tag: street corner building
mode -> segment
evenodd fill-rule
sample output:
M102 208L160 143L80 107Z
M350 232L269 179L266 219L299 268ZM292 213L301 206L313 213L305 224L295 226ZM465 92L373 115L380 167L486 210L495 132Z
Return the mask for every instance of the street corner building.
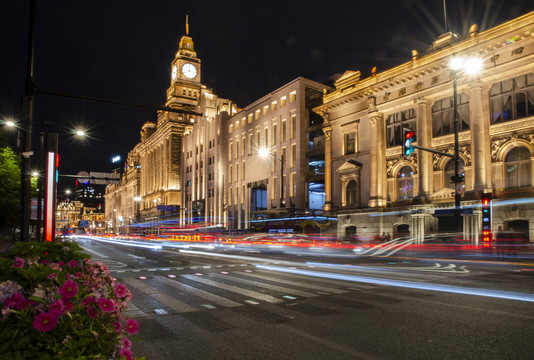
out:
M384 233L409 235L422 242L426 234L455 230L454 201L461 200L461 232L475 244L480 244L483 222L481 200L490 198L492 206L491 228L519 231L526 241L534 241L534 51L534 11L481 33L474 23L467 34L448 33L440 36L424 54L412 50L412 58L400 65L383 71L374 71L365 79L357 69L345 71L331 86L299 77L242 108L230 100L221 98L201 83L201 63L188 30L180 40L176 56L170 63L170 84L165 105L184 112L159 111L156 121L146 121L141 130L141 140L129 153L120 185L109 185L106 192L106 221L110 232L156 234L168 228L220 227L231 230L306 231L309 218L328 220L329 230L339 238L365 237ZM459 56L479 59L480 68L477 73L450 68L450 60ZM402 153L404 128L414 131L416 150L407 157Z

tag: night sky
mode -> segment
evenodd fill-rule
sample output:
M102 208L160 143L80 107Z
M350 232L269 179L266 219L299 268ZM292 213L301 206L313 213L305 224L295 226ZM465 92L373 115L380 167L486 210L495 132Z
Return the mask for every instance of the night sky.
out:
M178 48L178 43L185 30L185 16L189 13L190 33L198 56L202 62L202 83L223 98L228 98L243 107L299 76L322 82L327 81L332 75L350 70L360 70L363 78L369 76L372 67L376 66L379 72L411 60L411 49L417 49L422 56L437 37L445 32L442 0L310 1L235 2L138 0L120 1L107 1L38 0L34 77L39 88L154 105L164 105L166 90L170 84L170 65ZM96 171L109 172L112 168L111 157L116 154L125 155L140 141L139 132L143 122L156 120L156 112L115 105L108 105L37 94L35 102L34 125L34 144L38 144L38 134L43 122L45 131L60 133L60 174L75 174L80 171ZM13 0L0 3L0 29L2 49L0 75L0 118L18 120L20 116L26 69L29 0ZM533 10L534 2L530 0L448 0L447 4L448 30L465 35L472 23L478 23L480 32ZM77 127L85 128L90 136L84 141L76 141L68 132Z

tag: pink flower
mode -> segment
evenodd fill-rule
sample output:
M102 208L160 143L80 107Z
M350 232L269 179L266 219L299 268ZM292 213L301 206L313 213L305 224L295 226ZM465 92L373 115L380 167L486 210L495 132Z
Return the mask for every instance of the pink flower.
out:
M124 284L118 283L117 283L114 288L115 295L120 298L130 297L131 299L131 294L130 292Z
M19 293L15 293L4 301L4 308L9 308L17 310L22 310L28 307L35 306L36 302L32 300L26 299Z
M57 275L57 273L53 273L47 276L48 281L49 280L54 279Z
M46 332L54 328L57 324L57 317L55 314L51 313L43 313L45 312L38 314L35 318L33 322L33 327L37 330L42 332Z
M115 306L114 307L114 302L108 299L104 298L100 298L97 303L104 312L111 312L114 310Z
M127 360L132 360L134 359L133 354L130 349L124 348L123 347L120 351L120 355L122 359L123 357Z
M125 327L128 334L136 334L139 330L139 325L137 321L133 319L128 319L126 322L126 327Z
M65 306L63 300L59 299L54 302L55 303L50 304L49 309L50 313L52 313L56 315L56 316L60 316L65 310Z
M87 304L92 304L96 303L95 298L93 296L89 296L83 300L82 303L85 306L89 305Z
M15 257L14 260L13 267L19 268L23 268L25 264L25 260L19 257Z
M72 280L68 280L64 282L64 283L58 290L60 294L61 294L63 299L67 299L68 300L75 296L76 295L78 291L78 287L77 283Z
M42 260L41 263L43 265L47 265L51 262L50 261L45 259L46 260Z
M114 331L116 332L120 332L121 330L122 325L121 322L117 321L114 321L113 323Z
M67 264L70 268L74 268L78 266L78 262L76 260L72 260L67 263Z
M132 345L132 342L126 337L124 337L122 343L122 348L125 349L130 349Z
M91 319L96 317L97 315L97 310L93 307L87 307L87 310L86 310L88 314Z
M68 300L64 299L64 305L66 310L70 312L74 311L74 305Z
M59 262L58 260L58 265L61 267L63 267L65 263L64 262L60 260Z

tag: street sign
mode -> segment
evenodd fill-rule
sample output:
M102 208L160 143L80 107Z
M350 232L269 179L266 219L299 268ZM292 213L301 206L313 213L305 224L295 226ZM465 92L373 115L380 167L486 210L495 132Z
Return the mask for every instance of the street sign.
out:
M120 174L116 173L91 172L89 174L89 179L91 184L95 185L120 184Z

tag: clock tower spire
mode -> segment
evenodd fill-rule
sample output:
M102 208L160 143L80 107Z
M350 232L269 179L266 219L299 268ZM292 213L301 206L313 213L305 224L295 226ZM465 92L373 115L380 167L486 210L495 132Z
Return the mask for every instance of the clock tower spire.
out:
M201 80L201 62L196 53L193 40L189 33L189 22L188 15L186 15L185 34L181 38L178 45L178 50L171 64L171 83L167 93L167 106L181 108L190 108L195 106L200 96L202 86L200 82Z

